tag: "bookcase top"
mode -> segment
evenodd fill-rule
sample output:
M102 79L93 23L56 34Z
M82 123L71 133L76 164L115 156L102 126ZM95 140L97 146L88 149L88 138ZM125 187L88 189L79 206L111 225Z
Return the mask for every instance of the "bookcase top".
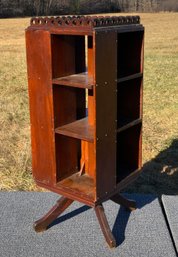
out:
M35 17L31 18L30 22L30 26L35 26L46 27L50 26L61 28L82 28L80 27L87 28L91 28L89 29L100 27L108 27L124 25L139 24L140 24L140 17L138 16L60 16L58 17Z

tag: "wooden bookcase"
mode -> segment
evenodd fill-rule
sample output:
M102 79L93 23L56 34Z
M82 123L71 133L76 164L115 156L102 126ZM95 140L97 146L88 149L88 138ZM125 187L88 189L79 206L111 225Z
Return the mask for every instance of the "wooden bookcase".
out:
M75 200L82 202L90 206L94 207L106 240L110 246L115 246L115 239L109 229L102 204L106 200L110 199L131 209L135 209L135 203L122 197L119 193L126 186L137 178L141 171L142 109L143 74L143 49L144 29L138 16L114 17L96 17L72 16L74 17L38 18L32 18L30 26L26 30L27 63L30 107L33 175L38 185L60 194L63 196L48 214L34 224L36 231L45 230L52 221Z

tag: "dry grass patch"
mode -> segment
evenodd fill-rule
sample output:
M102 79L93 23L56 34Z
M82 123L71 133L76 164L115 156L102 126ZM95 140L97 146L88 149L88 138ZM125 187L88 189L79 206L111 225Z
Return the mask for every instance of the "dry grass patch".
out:
M0 108L1 112L0 121L1 127L0 134L1 138L0 147L0 167L1 171L0 176L0 190L31 190L36 189L31 174L31 167L30 140L29 142L30 134L29 120L28 99L26 72L25 46L24 29L29 22L29 19L5 19L0 21L0 27L1 31L0 36L0 50L1 54L0 71L0 89L1 95Z
M145 64L144 87L144 124L143 147L143 154L144 172L137 182L126 190L132 191L150 193L160 193L178 194L178 94L178 74L177 70L178 64L178 13L159 13L157 14L140 14L142 22L146 28L145 41ZM0 135L1 139L0 146L0 190L36 190L37 188L34 183L31 174L30 132L29 121L28 98L26 72L25 45L24 34L24 30L29 23L29 19L1 19L0 22L0 61L0 90L1 94L0 105L1 112L0 121L1 126Z

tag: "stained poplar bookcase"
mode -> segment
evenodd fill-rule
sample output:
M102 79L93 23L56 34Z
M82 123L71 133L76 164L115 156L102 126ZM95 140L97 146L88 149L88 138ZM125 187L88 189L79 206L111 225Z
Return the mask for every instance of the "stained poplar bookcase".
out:
M111 247L116 245L115 239L109 229L102 204L106 200L110 199L131 209L135 209L135 203L122 197L119 193L126 186L137 178L141 171L142 123L143 60L143 51L144 29L141 24L138 16L115 17L92 17L76 16L78 17L31 18L31 24L26 30L27 63L30 106L32 153L33 176L37 184L63 196L48 214L35 223L35 231L45 230L54 219L75 200L82 202L94 208L106 240Z

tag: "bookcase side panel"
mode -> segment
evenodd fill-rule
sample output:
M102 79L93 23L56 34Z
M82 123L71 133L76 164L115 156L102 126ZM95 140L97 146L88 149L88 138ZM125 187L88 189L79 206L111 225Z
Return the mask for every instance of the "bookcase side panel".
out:
M96 181L97 199L107 197L107 193L108 194L113 191L116 184L116 138L117 116L117 49L117 36L115 30L106 31L96 31L95 40L95 46L96 48L95 53L96 59L95 63L96 67Z
M32 30L26 30L27 66L28 78L30 111L31 133L32 155L32 165L33 175L36 181L38 181L48 185L53 184L55 180L55 164L54 141L54 129L53 122L52 99L51 72L51 54L50 39L50 35L48 31Z

